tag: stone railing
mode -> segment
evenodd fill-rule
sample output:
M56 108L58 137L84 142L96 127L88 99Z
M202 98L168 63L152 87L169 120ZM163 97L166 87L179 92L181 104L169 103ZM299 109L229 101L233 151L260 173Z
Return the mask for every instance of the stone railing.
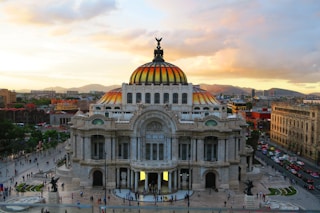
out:
M131 161L130 165L134 168L136 169L143 170L167 170L175 168L177 166L177 162L169 161L142 161L144 162L138 161Z

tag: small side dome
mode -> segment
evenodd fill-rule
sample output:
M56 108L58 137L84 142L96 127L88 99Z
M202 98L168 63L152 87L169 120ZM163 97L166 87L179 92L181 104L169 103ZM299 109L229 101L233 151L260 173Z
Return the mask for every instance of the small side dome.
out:
M218 105L220 104L215 98L212 94L205 90L201 89L197 86L194 86L193 89L193 104L200 105L204 104L209 105Z
M116 88L118 89L114 89L104 94L97 103L98 104L121 104L122 102L122 89L120 88Z

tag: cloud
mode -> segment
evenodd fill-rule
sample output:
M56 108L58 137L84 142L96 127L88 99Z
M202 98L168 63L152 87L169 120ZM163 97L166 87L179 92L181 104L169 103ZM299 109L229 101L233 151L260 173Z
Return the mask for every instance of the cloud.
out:
M83 0L66 0L58 1L52 0L40 1L35 0L31 1L20 2L14 1L7 2L4 8L4 11L9 18L9 20L19 23L38 24L43 24L47 25L63 23L67 23L85 20L88 20L101 15L112 11L116 9L116 5L115 0L89 0L91 1Z

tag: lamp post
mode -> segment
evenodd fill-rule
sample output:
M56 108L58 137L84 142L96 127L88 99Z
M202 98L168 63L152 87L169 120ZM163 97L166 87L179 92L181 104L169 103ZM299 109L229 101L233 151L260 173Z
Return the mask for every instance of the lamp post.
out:
M191 180L190 172L191 174L190 169L190 154L189 152L188 159L188 194L187 198L188 202L187 200L188 204L187 202L188 207L188 211L189 213L190 201L190 197L189 193L190 187L190 178Z
M105 157L104 170L105 184L104 191L105 189L104 194L104 203L106 206L106 202L108 201L106 201L107 195L106 196L107 190L107 177L106 179L107 175L106 177L107 173L106 171L107 167L107 152L105 152Z

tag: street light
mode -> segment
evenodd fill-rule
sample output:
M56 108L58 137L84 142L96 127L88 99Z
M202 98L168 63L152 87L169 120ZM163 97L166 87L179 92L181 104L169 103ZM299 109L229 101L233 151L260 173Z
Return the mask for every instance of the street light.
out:
M105 184L104 191L105 189L104 194L104 203L106 206L106 200L107 186L107 180L106 176L107 172L106 173L107 163L107 152L105 152L105 158L104 171L105 175L104 173L105 180Z
M190 154L189 152L188 159L188 198L187 196L188 201L187 206L188 204L188 211L189 213L190 201L190 197L189 193L190 183L191 176L190 175L191 171L190 173Z

